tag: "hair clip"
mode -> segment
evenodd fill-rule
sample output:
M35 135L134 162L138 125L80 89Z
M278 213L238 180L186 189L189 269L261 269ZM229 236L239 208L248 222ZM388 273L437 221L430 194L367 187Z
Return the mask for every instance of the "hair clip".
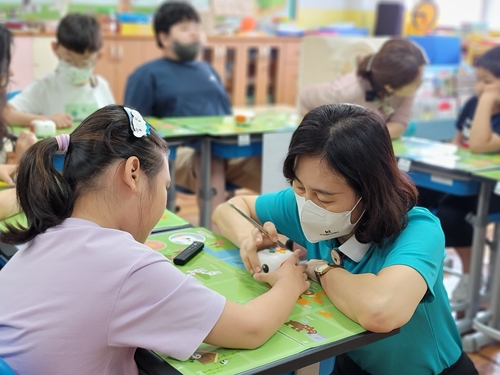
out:
M131 109L127 107L123 107L128 116L131 129L135 137L140 138L146 136L150 134L150 125L146 122L142 116L138 111Z

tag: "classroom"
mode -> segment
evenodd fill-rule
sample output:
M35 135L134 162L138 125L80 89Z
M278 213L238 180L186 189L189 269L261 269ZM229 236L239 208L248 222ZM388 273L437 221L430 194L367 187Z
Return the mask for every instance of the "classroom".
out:
M500 16L500 2L493 0L461 2L445 0L0 0L0 375L119 374L138 375L500 375Z

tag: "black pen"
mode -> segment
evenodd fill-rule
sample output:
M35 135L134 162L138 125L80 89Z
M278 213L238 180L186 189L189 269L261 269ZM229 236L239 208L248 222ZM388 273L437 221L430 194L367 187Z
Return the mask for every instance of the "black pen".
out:
M227 201L228 205L233 208L242 216L248 221L253 224L256 228L260 230L262 234L263 234L267 237L272 240L269 235L267 231L265 230L263 226L258 223L238 208L230 201ZM275 242L281 247L285 249L286 249L286 245L284 244L279 240Z

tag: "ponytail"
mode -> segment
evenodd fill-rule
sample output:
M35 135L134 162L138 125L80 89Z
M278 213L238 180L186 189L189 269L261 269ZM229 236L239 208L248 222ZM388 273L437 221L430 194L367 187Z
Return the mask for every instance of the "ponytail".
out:
M26 228L11 225L7 225L7 231L0 234L0 240L9 244L19 244L27 242L48 229L58 225L71 215L74 206L75 196L74 192L62 173L56 170L53 161L54 156L59 149L58 142L54 137L38 142L27 150L20 163L17 176L16 191L19 203L27 218L28 227Z

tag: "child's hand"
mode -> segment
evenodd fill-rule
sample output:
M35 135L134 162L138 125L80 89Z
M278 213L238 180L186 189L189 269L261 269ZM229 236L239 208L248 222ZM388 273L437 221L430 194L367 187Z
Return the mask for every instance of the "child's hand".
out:
M484 100L490 101L497 106L499 106L500 104L500 92L498 89L490 87L486 87L483 92L479 98L479 101L486 101Z
M255 280L267 283L273 286L281 279L285 279L291 290L296 291L298 296L310 287L310 283L307 279L307 275L305 271L307 267L305 264L297 264L301 252L297 249L283 264L278 270L268 273L259 272L254 274L254 278Z
M69 128L73 126L73 120L72 116L65 113L58 113L50 116L49 115L49 119L55 122L58 129L63 128Z
M319 259L312 259L307 262L306 267L307 265L306 271L305 271L309 279L310 279L317 282L317 276L315 272L316 267L323 264L328 263L327 261Z
M4 165L0 165L0 180L6 182L9 186L13 186L15 185L13 180L12 177L16 172L18 166L14 164L2 164Z
M250 235L241 243L240 250L240 255L244 264L246 269L252 274L256 273L261 271L260 263L257 256L258 249L263 249L275 246L278 239L278 234L275 226L272 222L267 222L263 224L263 226L269 234L269 238L262 234L257 228L253 228Z
M26 150L38 141L38 140L35 134L31 132L24 130L20 133L20 134L16 142L14 153L15 153L15 163L19 163Z

